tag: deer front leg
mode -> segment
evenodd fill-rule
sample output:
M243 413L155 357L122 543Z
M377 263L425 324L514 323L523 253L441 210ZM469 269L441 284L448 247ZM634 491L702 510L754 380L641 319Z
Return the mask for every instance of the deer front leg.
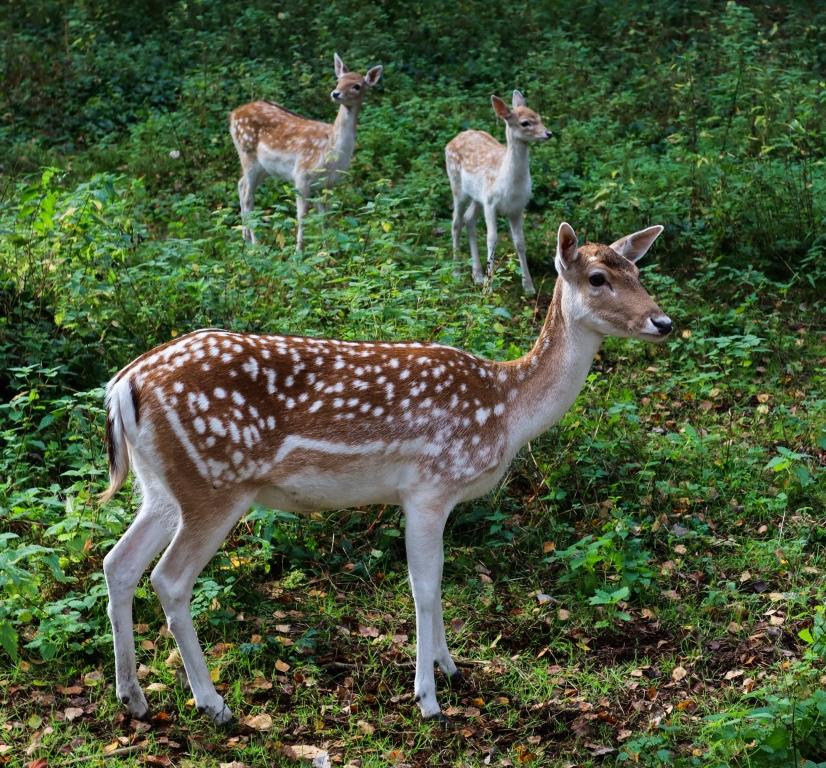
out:
M484 206L484 213L486 226L487 246L487 277L490 278L493 272L495 253L497 242L497 223L496 210L493 205L488 204Z
M523 290L526 295L533 295L535 290L526 259L526 253L524 233L523 228L524 214L520 213L510 218L510 228L514 246L518 256L522 275L522 282Z
M436 695L434 663L437 659L449 667L453 664L444 660L447 653L446 643L440 648L435 647L439 637L444 638L444 628L437 629L436 622L441 623L441 575L443 559L442 536L449 509L430 504L409 503L404 505L406 520L406 544L410 581L416 610L416 649L415 699L425 718L440 717L441 711Z

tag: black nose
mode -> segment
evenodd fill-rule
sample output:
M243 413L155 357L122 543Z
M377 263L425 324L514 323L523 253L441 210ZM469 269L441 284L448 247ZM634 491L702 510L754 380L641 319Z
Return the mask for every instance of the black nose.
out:
M341 94L340 92L336 90L331 93L331 97L334 99L338 99L339 98Z
M652 322L658 330L660 334L664 336L670 334L673 329L673 324L670 318L664 315L659 317L651 317Z
M548 131L546 130L544 139L549 139L552 135L551 131Z

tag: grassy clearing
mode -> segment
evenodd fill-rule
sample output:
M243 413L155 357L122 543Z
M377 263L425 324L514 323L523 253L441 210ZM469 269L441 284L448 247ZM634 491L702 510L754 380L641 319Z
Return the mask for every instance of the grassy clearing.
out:
M471 4L461 19L445 17L441 4L366 11L350 3L307 4L277 13L253 3L189 4L175 13L144 3L114 4L106 11L33 2L1 21L6 82L0 134L5 161L0 211L0 765L216 766L238 760L248 766L297 765L323 749L337 765L779 766L826 764L824 674L824 451L824 105L819 77L825 27L821 8L751 9L733 3L653 4L644 21L618 3L524 8L521 36L512 37L486 4ZM130 720L117 705L101 560L136 510L129 486L103 509L92 501L105 482L100 386L116 368L154 344L200 326L359 338L441 340L498 359L514 358L533 342L553 287L553 235L561 218L605 243L654 221L667 227L644 267L644 281L679 329L665 349L609 339L580 398L558 428L527 446L495 493L457 509L446 531L445 604L448 638L468 685L440 692L452 729L421 722L412 699L414 637L400 514L388 507L300 517L257 508L242 522L199 580L193 610L217 683L240 721L225 731L214 729L194 711L157 601L145 580L136 597L140 671L156 715L148 724ZM353 67L385 63L384 84L364 108L351 182L333 192L329 215L308 217L306 255L295 257L292 194L272 182L258 193L260 247L240 243L235 160L225 126L227 109L257 95L275 98L308 115L331 117L326 92L335 48ZM494 286L484 294L451 272L449 195L440 157L444 143L465 126L497 131L487 98L520 86L557 135L533 154L534 196L525 227L538 298L522 298L513 250L504 236ZM359 18L343 34L340 18Z

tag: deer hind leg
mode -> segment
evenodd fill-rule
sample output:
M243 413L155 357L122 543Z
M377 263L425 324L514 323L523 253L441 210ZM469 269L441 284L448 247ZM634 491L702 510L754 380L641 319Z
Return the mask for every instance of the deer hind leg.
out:
M486 228L487 252L487 276L489 280L492 275L494 266L495 252L498 238L497 233L497 226L496 209L491 205L484 205L484 213Z
M255 159L243 154L242 159L242 175L238 183L238 189L241 214L243 225L242 229L243 239L253 243L257 242L253 228L248 223L248 215L253 209L255 192L265 174L264 170Z
M297 218L297 235L296 252L303 252L304 240L304 219L309 206L309 199L310 189L299 189L297 192L296 202Z
M472 201L468 207L464 214L464 221L467 228L469 246L472 262L473 279L475 284L483 284L484 278L479 256L477 238L477 221L481 207L477 201Z
M167 624L177 643L198 710L205 713L217 724L223 724L231 720L232 714L214 687L193 625L190 608L193 587L197 577L216 552L231 529L249 507L252 497L246 496L239 500L202 499L204 515L199 516L196 508L185 507L182 513L181 524L170 544L151 574L152 584L160 599L167 620Z
M460 263L460 243L464 212L468 201L454 194L453 201L452 228L452 241L454 264L454 276L459 278L461 274Z
M126 532L104 558L103 567L109 596L108 615L112 626L116 673L116 689L118 698L135 717L142 718L148 714L148 704L137 679L132 607L134 594L141 577L153 559L170 541L179 516L179 506L157 481L142 482L143 501L138 514Z
M416 649L415 699L424 717L439 717L441 711L436 695L434 665L436 661L446 666L448 671L456 671L447 651L441 616L441 575L443 559L443 548L442 539L444 527L450 508L437 505L409 502L404 505L406 520L406 543L409 573L416 611Z
M514 246L518 256L522 275L522 281L523 291L528 295L533 295L535 291L534 285L529 270L526 258L525 240L523 231L524 215L520 213L510 219L510 228Z

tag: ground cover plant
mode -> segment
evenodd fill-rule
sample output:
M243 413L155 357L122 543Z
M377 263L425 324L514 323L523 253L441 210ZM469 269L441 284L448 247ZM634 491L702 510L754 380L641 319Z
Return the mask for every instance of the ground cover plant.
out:
M409 4L215 2L72 4L38 0L7 6L0 18L3 77L0 105L0 765L106 764L116 766L321 765L826 766L824 431L824 218L826 214L824 46L826 16L819 4L650 3L644 13L625 3L519 4L517 35L493 3ZM147 578L135 602L141 678L155 714L147 723L129 719L117 703L101 560L132 518L138 500L128 487L104 507L93 498L106 485L101 386L118 367L155 344L202 326L356 339L437 340L501 360L526 352L542 321L554 280L551 254L560 220L603 243L655 222L667 227L643 265L645 284L678 327L674 339L661 348L608 339L578 400L559 426L523 450L496 492L456 510L446 529L445 607L449 638L469 685L441 694L452 728L421 722L412 700L414 640L400 513L391 507L298 516L254 508L199 579L192 611L218 687L240 719L231 729L215 729L193 710L177 652ZM330 194L328 215L308 214L303 255L295 256L294 200L290 189L271 180L256 193L257 245L244 245L237 207L237 161L227 129L228 110L258 96L275 99L303 114L331 121L332 51L360 70L382 63L384 76L362 111L350 178ZM486 290L473 286L468 265L455 278L451 259L449 186L443 168L443 145L461 129L482 128L503 139L488 97L520 88L555 135L532 153L534 196L526 215L527 252L538 295L525 299L511 242L501 237L495 278Z

